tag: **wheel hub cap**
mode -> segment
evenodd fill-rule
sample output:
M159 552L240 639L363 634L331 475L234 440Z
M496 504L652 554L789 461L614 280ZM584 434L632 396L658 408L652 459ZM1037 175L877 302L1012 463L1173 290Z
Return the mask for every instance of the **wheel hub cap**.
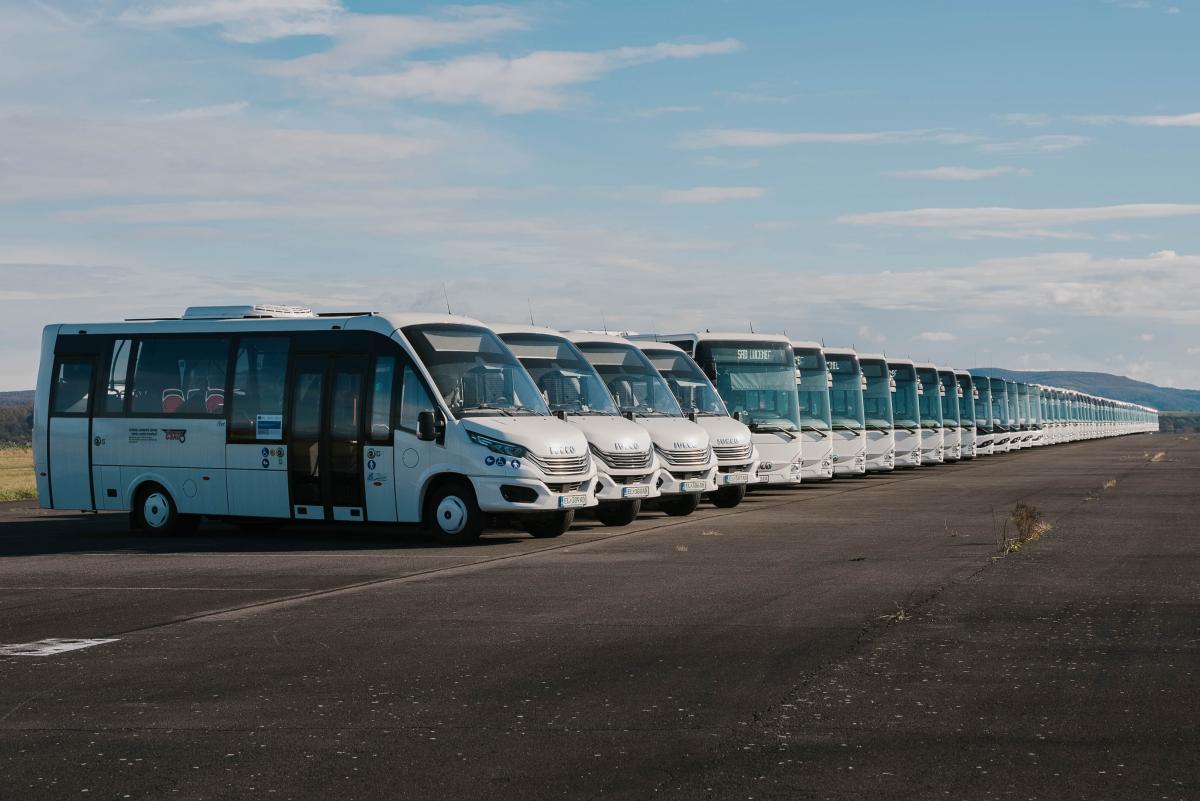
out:
M143 506L143 517L147 525L153 528L160 528L167 522L169 515L169 505L165 496L158 492L152 492L145 498Z
M467 517L467 507L463 500L455 496L448 496L439 503L436 512L436 517L439 528L449 534L455 534L462 530L466 523Z

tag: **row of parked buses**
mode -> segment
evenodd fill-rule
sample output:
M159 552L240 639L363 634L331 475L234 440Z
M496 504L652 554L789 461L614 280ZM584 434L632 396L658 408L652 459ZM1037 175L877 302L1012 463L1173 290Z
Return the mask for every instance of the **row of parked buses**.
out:
M40 502L47 508L129 511L134 527L161 533L189 530L204 516L260 525L295 520L424 524L444 543L470 542L496 517L515 519L534 537L557 537L583 508L607 525L629 524L647 502L668 515L688 515L705 498L719 507L735 507L753 485L783 485L933 464L1080 439L1157 430L1155 410L1077 393L772 335L697 333L623 336L518 325L491 325L451 315L351 313L317 314L296 306L190 307L182 317L100 324L57 324L44 328L34 421L35 461Z

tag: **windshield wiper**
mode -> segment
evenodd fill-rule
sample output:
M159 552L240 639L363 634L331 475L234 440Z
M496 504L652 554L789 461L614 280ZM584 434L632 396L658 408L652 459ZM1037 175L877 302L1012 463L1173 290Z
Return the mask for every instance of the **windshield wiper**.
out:
M884 426L876 425L868 425L865 427L869 430L880 431L884 431L884 432L893 430L893 427Z
M897 428L905 431L909 433L915 434L918 433L918 429L907 426L897 426Z
M496 411L506 416L516 416L509 408L491 404L485 403L471 406L463 407L459 410L460 414L465 414L474 411Z
M752 432L777 433L783 434L791 440L795 440L797 437L791 430L777 425L764 425L753 423L748 425Z
M818 434L822 438L828 438L829 435L821 429L814 427L809 427L803 430L807 432L812 432Z

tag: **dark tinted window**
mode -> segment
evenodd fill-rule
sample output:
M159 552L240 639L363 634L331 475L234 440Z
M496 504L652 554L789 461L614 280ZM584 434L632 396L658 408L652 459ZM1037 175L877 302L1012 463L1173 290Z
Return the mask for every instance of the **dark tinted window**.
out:
M392 431L391 417L396 368L395 357L385 356L377 359L374 374L371 398L370 424L369 435L374 440L390 440Z
M55 382L53 390L54 399L52 412L56 414L86 414L92 385L93 371L93 361L61 360L55 372Z
M118 339L113 342L108 365L108 372L103 411L112 414L118 414L124 411L124 406L126 395L126 386L130 355L133 343L128 339Z
M165 414L185 416L223 415L229 342L223 338L186 338L164 337L141 340L136 357L133 382L131 414Z
M232 438L246 440L279 440L283 438L283 402L289 343L288 337L245 337L240 340L234 364L231 425Z

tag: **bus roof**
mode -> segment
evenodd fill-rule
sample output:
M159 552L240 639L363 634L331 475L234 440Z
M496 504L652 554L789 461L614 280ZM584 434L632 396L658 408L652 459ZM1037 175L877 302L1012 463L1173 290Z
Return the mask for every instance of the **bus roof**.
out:
M857 353L858 357L860 361L881 361L886 363L888 361L885 355L878 353Z
M822 349L822 345L818 342L814 341L806 341L794 340L791 342L793 349L820 350Z
M825 347L821 350L827 355L852 356L857 358L858 354L853 348L845 347Z

